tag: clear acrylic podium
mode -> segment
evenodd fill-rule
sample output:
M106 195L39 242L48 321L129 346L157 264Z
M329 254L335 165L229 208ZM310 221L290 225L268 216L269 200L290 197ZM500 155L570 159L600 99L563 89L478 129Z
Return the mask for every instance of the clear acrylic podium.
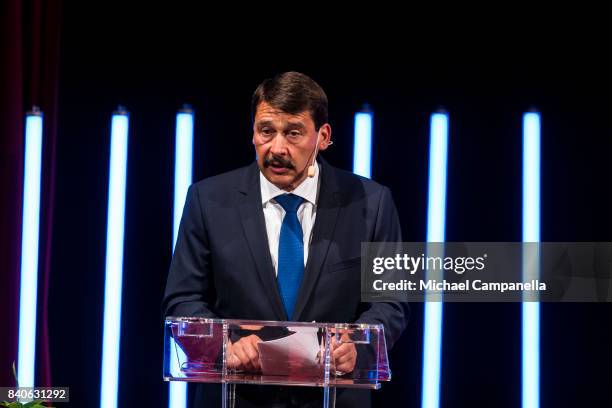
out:
M335 407L336 387L346 388L379 389L382 381L391 380L383 325L331 323L314 323L214 319L187 317L168 317L165 322L163 379L167 381L182 381L223 384L222 408L232 408L235 402L236 384L247 384L316 387L323 387L323 407ZM238 355L246 341L254 347L248 349L257 353L257 364L243 365ZM333 353L340 345L346 354L337 364L347 372L336 370Z

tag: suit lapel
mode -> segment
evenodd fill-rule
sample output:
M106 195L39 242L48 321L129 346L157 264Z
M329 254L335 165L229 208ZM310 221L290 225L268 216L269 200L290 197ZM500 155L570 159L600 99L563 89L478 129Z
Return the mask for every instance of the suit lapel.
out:
M324 160L320 159L322 169L321 176L321 183L318 200L315 224L307 262L302 283L299 290L292 320L299 321L299 318L307 302L311 295L322 269L333 235L340 208L340 195L333 170Z
M248 244L267 299L271 302L274 312L278 320L287 320L278 289L275 273L270 254L269 246L267 240L267 235L261 199L261 193L259 181L259 170L255 162L247 171L239 190L243 196L242 201L239 205L239 211L244 233Z

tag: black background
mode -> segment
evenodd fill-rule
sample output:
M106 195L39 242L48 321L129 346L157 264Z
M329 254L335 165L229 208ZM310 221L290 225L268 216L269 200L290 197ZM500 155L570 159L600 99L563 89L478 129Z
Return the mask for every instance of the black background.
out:
M542 241L612 241L610 182L611 173L610 68L599 32L574 34L575 19L562 33L539 30L533 33L518 19L499 29L494 21L470 33L465 26L439 33L440 22L410 27L421 15L405 12L406 19L382 20L381 30L364 19L358 21L314 11L313 16L294 11L272 17L267 10L254 10L242 24L234 14L178 4L171 6L84 5L64 3L61 42L56 194L49 314L54 385L70 386L72 406L84 407L98 400L100 379L110 116L120 103L131 112L126 214L119 405L166 406L168 386L162 382L162 322L160 305L171 254L174 135L175 113L186 102L196 109L194 181L247 164L255 157L251 143L250 96L262 79L290 69L310 74L328 93L334 145L322 155L335 166L352 169L353 114L366 102L374 109L373 179L391 188L400 214L405 241L425 240L429 114L442 106L450 113L450 130L446 237L448 241L521 241L521 140L522 112L534 107L542 113ZM521 304L445 304L441 404L446 407L518 407L521 399ZM612 400L611 304L543 304L541 316L541 407L609 406ZM421 396L423 306L414 304L411 324L390 355L394 378L373 396L377 406L418 407Z

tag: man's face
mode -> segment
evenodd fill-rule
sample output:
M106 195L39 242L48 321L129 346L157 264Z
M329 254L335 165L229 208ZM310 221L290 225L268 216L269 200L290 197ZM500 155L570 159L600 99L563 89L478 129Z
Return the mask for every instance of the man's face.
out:
M283 112L271 106L265 102L261 102L258 106L254 117L253 140L257 155L258 165L264 176L277 187L290 191L294 189L306 178L308 166L313 162L315 146L319 142L319 150L325 150L330 142L331 130L329 124L322 125L317 133L311 113L307 111L294 115Z

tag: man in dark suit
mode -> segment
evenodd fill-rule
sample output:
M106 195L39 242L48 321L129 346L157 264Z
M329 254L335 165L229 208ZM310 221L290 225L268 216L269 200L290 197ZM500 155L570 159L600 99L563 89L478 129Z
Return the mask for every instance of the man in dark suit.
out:
M317 157L317 152L326 150L331 142L331 130L327 116L327 96L317 83L301 73L288 72L262 82L253 95L253 141L257 155L257 163L195 183L188 191L163 303L166 316L191 316L289 321L350 322L384 324L387 347L392 347L406 325L408 317L407 305L400 303L363 303L360 298L360 269L361 241L402 241L397 213L389 189L372 181L333 167ZM321 400L318 390L264 386L238 386L237 406L319 406ZM252 335L233 342L231 354L235 368L258 369L257 346L258 336ZM350 372L355 364L355 347L344 343L333 352L337 371ZM369 392L339 389L337 406L370 406ZM210 402L210 391L199 388L199 397Z

